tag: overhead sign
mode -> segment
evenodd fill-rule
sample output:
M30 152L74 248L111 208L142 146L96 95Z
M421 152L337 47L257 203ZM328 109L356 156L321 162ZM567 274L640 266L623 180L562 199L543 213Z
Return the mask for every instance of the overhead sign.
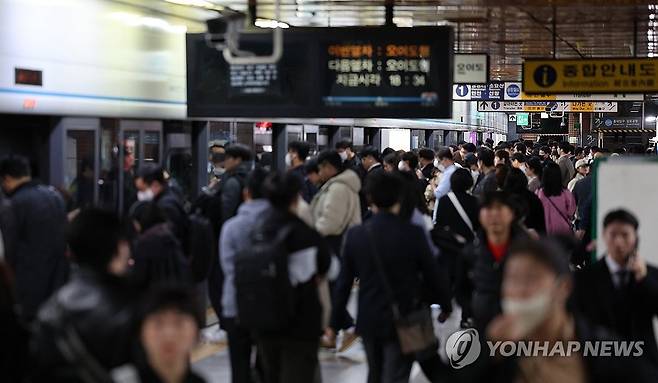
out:
M453 83L458 84L485 84L488 82L489 74L489 59L487 54L455 54L453 57L454 68L453 73Z
M594 121L594 128L604 130L611 129L640 129L642 126L642 118L632 118L610 117L605 117L603 118L596 118Z
M504 97L503 95L505 87L505 83L501 82L493 82L486 84L457 84L453 85L453 100L458 101L475 101L484 100L488 101L493 100L503 101Z
M517 115L515 114L510 114L508 117L508 121L511 122L517 122Z
M504 100L507 101L644 101L644 94L639 93L631 94L613 94L555 94L527 94L521 90L522 86L522 82L505 82Z
M523 64L523 91L530 94L545 93L551 94L558 93L643 93L658 92L658 58L630 58L626 59L612 58L597 58L598 59L562 60L526 59Z
M400 30L381 27L349 27L345 28L292 28L284 30L283 56L277 63L258 65L229 65L219 51L207 46L204 34L187 34L187 109L189 117L227 117L372 118L451 118L450 75L452 59L452 29L447 27L419 27ZM244 34L240 39L240 49L265 54L271 50L271 36L267 34Z
M517 112L516 117L517 126L528 126L529 124L529 114L527 113L518 113Z
M477 103L477 108L479 112L616 112L618 107L617 102L564 102L538 101L516 102L505 101L501 102L495 101L481 101Z

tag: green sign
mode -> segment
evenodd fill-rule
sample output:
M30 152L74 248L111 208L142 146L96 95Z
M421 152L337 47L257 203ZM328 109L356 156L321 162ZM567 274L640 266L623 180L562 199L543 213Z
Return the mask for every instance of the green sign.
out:
M516 116L517 119L516 124L518 126L528 126L529 124L529 114L527 113L517 113Z

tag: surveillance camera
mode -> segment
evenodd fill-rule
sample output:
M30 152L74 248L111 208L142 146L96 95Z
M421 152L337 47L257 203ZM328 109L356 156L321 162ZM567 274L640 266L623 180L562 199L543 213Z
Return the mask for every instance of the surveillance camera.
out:
M207 30L205 37L208 44L218 50L222 50L227 47L232 48L237 47L240 32L244 29L246 16L243 12L228 11L221 12L219 17L212 19L206 20Z

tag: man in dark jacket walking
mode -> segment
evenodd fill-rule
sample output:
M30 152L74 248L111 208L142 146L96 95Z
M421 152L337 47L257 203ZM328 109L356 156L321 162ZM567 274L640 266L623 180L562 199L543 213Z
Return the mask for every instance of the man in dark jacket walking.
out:
M501 312L500 301L500 292L502 275L501 271L506 259L511 244L516 240L528 237L517 224L518 219L515 203L506 192L493 192L485 195L480 212L480 223L483 230L475 241L464 249L464 253L457 259L456 292L456 297L459 304L466 313L464 316L470 316L474 320L476 328L483 330L494 317Z
M68 274L68 263L65 257L66 248L64 231L67 221L64 201L54 188L39 184L31 178L28 160L21 156L10 156L0 160L0 178L3 190L10 199L15 220L16 237L15 252L9 254L8 262L14 272L17 301L21 307L23 319L30 321L34 318L40 305L59 287L65 282Z
M246 146L239 144L232 144L226 149L225 158L225 165L226 173L222 180L223 186L221 187L222 207L222 223L234 216L243 200L242 197L243 185L251 166L252 153Z
M372 176L368 183L368 193L375 215L363 225L356 226L347 232L344 244L342 269L337 284L332 316L343 315L355 277L359 279L358 313L356 331L362 336L369 365L368 383L408 381L414 355L403 355L395 331L392 306L397 303L401 316L422 308L423 298L429 298L431 303L439 303L445 315L451 311L449 292L442 280L422 229L398 218L403 182L396 174L381 172ZM394 286L394 302L388 298L381 273L374 257L379 257L390 286ZM420 293L423 284L427 289L428 297L422 297ZM333 322L339 322L342 318L334 318Z

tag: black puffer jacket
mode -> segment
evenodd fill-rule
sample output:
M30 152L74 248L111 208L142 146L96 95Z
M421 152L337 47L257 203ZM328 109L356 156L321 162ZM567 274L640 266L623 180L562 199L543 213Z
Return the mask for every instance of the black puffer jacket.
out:
M22 185L9 195L15 220L16 237L15 252L8 258L8 262L15 274L15 286L17 301L22 309L23 318L30 320L34 318L40 305L48 299L53 292L65 282L68 275L68 262L65 257L65 231L67 220L64 202L58 192L53 188L33 182L29 182Z
M477 239L465 248L463 253L457 260L457 269L455 294L458 302L467 315L474 318L476 327L484 330L492 319L501 312L500 298L501 294L502 273L507 256L505 255L499 263L495 259L487 245L487 239L485 233L480 233ZM527 238L526 232L518 226L514 226L511 235L511 242Z
M132 343L134 339L132 327L134 320L134 296L121 279L107 275L100 275L88 269L74 270L71 280L56 293L41 309L36 322L35 331L30 347L35 364L33 382L76 382L81 380L79 374L88 364L79 362L71 363L63 354L56 342L63 340L68 344L72 343L70 333L76 334L83 346L83 353L75 353L76 357L85 354L94 359L102 369L106 371L129 362Z

